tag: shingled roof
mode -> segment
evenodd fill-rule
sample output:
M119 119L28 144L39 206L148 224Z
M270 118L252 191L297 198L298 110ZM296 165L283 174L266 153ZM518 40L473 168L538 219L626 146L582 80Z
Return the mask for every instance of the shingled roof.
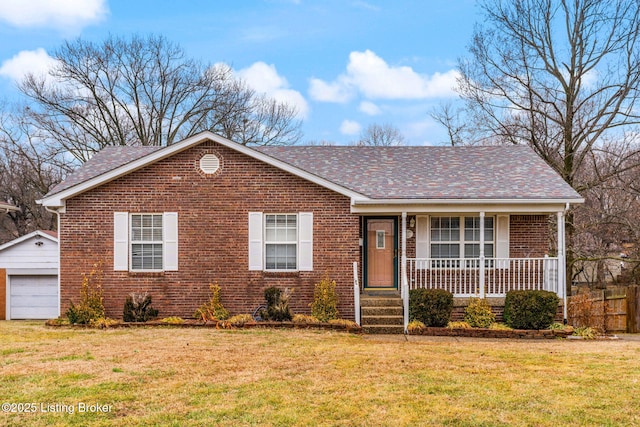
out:
M268 161L269 157L330 183L373 200L379 199L464 200L578 200L582 197L527 146L417 147L296 146L290 147L254 147L255 154ZM98 153L64 181L50 191L46 198L140 160L144 161L145 156L155 156L170 148L146 147L108 147Z
M109 146L94 154L92 158L71 174L63 181L50 190L49 195L55 194L108 172L132 162L145 156L162 148L157 146L138 146L134 147L128 146Z
M572 188L551 168L527 146L505 146L427 147L409 146L403 147L303 146L297 147L260 147L256 150L373 199L580 199L580 195Z

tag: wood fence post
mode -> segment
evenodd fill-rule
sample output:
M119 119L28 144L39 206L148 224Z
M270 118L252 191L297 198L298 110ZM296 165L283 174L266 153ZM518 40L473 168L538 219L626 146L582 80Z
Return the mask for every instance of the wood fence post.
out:
M627 333L639 333L640 313L638 309L640 296L639 287L636 285L627 287L626 295L627 311Z

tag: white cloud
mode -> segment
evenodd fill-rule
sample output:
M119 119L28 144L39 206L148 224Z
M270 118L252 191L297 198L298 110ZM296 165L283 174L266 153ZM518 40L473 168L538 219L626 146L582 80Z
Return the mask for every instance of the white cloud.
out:
M350 100L353 96L354 92L349 83L343 78L339 77L337 81L332 83L327 83L319 79L313 78L310 81L309 95L315 100L325 102L331 102L344 103Z
M361 126L358 122L350 120L344 120L341 125L340 128L340 132L345 135L355 135L359 134L361 130Z
M369 49L363 52L351 52L345 73L339 76L332 82L326 82L319 79L311 79L310 94L314 100L329 102L347 102L356 91L368 99L421 99L447 97L455 96L454 88L458 74L456 70L450 70L444 73L437 72L430 76L418 73L408 66L391 66Z
M3 62L0 68L0 75L14 80L15 81L20 81L29 73L39 76L45 76L51 67L55 65L55 60L47 54L44 49L40 48L34 51L22 51L10 59Z
M585 88L591 89L595 89L600 77L598 71L595 69L591 69L591 70L584 74L582 79L582 83Z
M372 102L368 101L364 101L360 103L359 110L364 113L372 116L381 114L381 110L380 109L377 105Z
M307 102L300 92L289 88L289 84L285 78L279 75L274 65L269 65L263 62L257 62L246 68L238 71L237 74L251 87L257 91L264 93L268 96L280 102L284 102L297 108L299 118L304 119L308 116L309 111L309 107Z
M81 28L89 24L100 21L107 15L108 11L106 0L23 0L19 1L3 0L0 4L0 19L7 22L16 27L50 27L65 30Z

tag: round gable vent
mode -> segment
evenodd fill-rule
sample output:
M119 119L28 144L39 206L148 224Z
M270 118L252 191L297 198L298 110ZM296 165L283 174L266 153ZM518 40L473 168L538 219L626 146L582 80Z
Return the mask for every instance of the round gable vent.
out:
M212 154L204 154L200 160L200 169L206 174L214 174L220 167L220 160L216 155Z

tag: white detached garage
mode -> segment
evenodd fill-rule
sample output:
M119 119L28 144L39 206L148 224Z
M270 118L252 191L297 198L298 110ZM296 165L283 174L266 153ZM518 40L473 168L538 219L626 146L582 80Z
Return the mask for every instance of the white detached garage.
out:
M36 231L0 246L0 319L47 319L59 317L59 293L58 276L59 254L57 233L48 231Z

